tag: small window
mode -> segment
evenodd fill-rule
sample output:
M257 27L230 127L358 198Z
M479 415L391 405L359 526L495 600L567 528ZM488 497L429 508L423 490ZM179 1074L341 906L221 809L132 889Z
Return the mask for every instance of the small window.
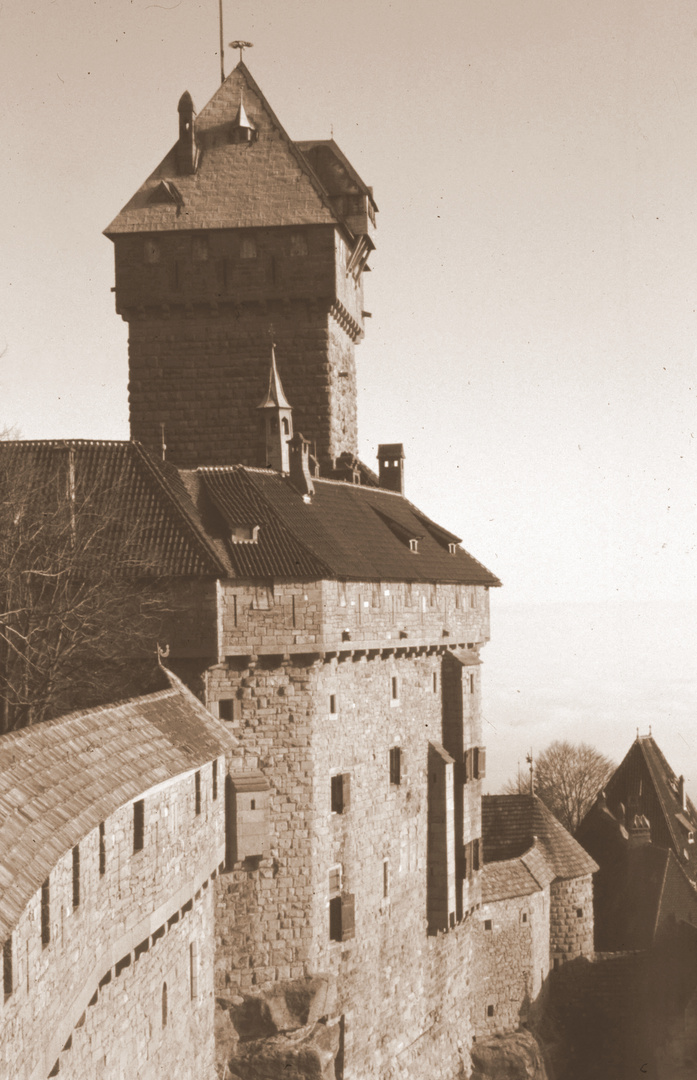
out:
M474 695L475 689L475 678L474 674L470 673L469 678L469 693Z
M341 814L345 813L349 808L350 802L350 774L338 774L331 777L331 809L332 813Z
M50 879L48 878L42 883L41 900L41 924L42 946L45 947L50 943L51 939L50 912Z
M398 676L392 676L391 681L391 701L399 701L399 691Z
M492 920L487 918L484 922L484 930L487 931L492 931L493 926L492 925Z
M337 941L346 941L355 936L355 921L354 896L350 894L336 895L330 901L329 909L330 923L330 940Z
M418 538L411 538L409 541L409 550L413 553L418 553Z
M168 1000L167 983L164 981L162 988L162 999L161 1003L162 1015L162 1028L166 1027L168 1022Z
M489 1019L495 1015L495 1006L492 1004L488 1004L486 1008L486 1014Z
M287 417L283 417L281 421L282 425L282 431L284 435L289 435L290 431L289 425L289 421Z
M195 771L195 814L198 816L201 812L201 775L200 771Z
M219 719L228 722L233 722L239 719L239 702L234 698L227 698L218 700L218 713Z
M198 998L198 943L194 941L190 943L190 996L193 1001Z
M391 748L389 752L390 772L390 785L400 785L401 781L401 749L398 745Z
M528 921L528 913L524 911L524 912L521 913L521 922L525 925Z
M470 608L476 608L476 590L473 586L470 591Z
M335 694L331 694L329 698L329 711L331 715L336 715L337 711L337 698Z
M105 831L105 822L101 822L99 826L99 872L100 876L104 876L106 871L106 854Z
M255 259L257 256L257 249L256 240L250 236L242 239L240 250L240 257L243 259Z
M457 553L458 545L455 543L448 543L448 550L449 554L453 555Z
M79 844L72 849L72 901L73 909L77 908L80 903L80 851Z
M583 916L583 909L581 908L577 908L576 913L577 918L582 918Z
M13 990L13 960L12 935L3 943L3 966L4 998L6 1002L12 994Z
M384 857L383 862L383 899L387 899L389 897L390 881L390 872L389 859Z
M212 797L213 801L217 800L218 794L218 761L217 759L212 762Z
M256 801L253 797L251 800L250 798L250 809L255 811L256 807Z
M144 834L145 830L144 811L144 800L139 800L133 803L134 842L134 854L144 849Z
M433 693L437 693L438 687L438 676L437 672L433 672L432 677L432 689Z

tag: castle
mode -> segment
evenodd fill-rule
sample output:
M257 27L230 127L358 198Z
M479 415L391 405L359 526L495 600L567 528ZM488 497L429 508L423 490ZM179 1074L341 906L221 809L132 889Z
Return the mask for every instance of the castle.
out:
M166 736L190 753L171 765L173 850L162 829L146 879L156 898L131 873L142 819L159 799L156 778L144 769L93 809L76 803L62 850L49 850L24 890L22 923L6 922L8 1076L85 1075L79 1045L102 992L123 975L130 1005L113 998L110 1024L121 1027L132 1057L114 1051L105 1018L88 1029L102 1076L212 1075L213 1023L219 1075L243 1077L451 1078L470 1074L474 1041L517 1029L539 998L553 966L593 952L592 875L596 865L532 797L482 801L486 761L481 714L481 651L489 637L489 591L501 583L404 495L404 453L400 443L380 446L377 473L358 459L355 346L364 332L363 278L374 243L376 206L373 194L333 141L291 141L242 62L197 116L188 93L179 101L179 136L173 148L106 230L115 247L117 310L129 324L131 443L15 443L5 455L47 469L69 501L84 478L119 492L119 517L136 522L150 569L171 601L164 629L170 688L121 706L135 720L177 697L182 715ZM95 902L104 829L123 847L113 881L126 928L115 945L108 925L94 918L83 941L99 954L76 980L73 1002L52 1001L50 1051L22 1063L21 1045L36 1027L68 956L81 954L69 903L61 901L61 930L41 950L45 972L35 982L31 965L45 881L52 897L70 887L70 853L86 843L92 868L80 910ZM47 724L50 746L75 723L87 736L120 719L116 705ZM199 1023L168 1024L165 992L206 998ZM205 887L198 937L177 939L185 909ZM21 815L27 777L20 776L8 805ZM40 730L10 736L20 758ZM184 832L199 818L204 794L209 810L198 835ZM172 974L146 972L165 953ZM16 888L11 874L0 903Z

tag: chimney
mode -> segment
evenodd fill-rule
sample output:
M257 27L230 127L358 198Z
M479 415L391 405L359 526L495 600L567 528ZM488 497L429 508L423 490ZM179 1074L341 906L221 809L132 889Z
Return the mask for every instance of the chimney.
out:
M378 448L379 476L379 486L404 495L404 470L403 466L404 456L403 444L380 444Z
M636 814L633 818L630 826L628 830L630 848L646 845L651 843L651 829L649 819L644 815Z
M302 495L304 500L308 502L314 493L314 486L310 470L309 454L310 442L297 432L288 442L289 456L289 475L291 484Z
M194 121L195 111L193 101L189 92L185 91L178 102L179 124L179 139L176 147L177 167L180 175L187 175L196 172L196 147L194 135Z

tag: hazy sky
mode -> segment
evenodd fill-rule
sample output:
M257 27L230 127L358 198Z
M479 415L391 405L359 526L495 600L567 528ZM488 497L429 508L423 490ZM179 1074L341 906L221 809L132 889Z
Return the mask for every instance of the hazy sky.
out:
M465 546L504 579L505 591L493 597L498 625L510 604L616 602L692 600L696 591L697 217L697 6L693 0L432 0L426 3L224 0L225 40L250 39L247 64L292 138L334 137L375 193L379 207L377 249L366 284L367 334L358 351L361 456L371 464L379 441L405 442L408 496L464 539ZM0 8L0 96L5 110L0 229L3 251L0 291L0 422L17 425L25 437L127 437L127 328L113 312L113 250L101 232L176 139L178 97L189 88L199 110L217 87L217 0L100 0L5 0ZM549 686L555 672L522 630L530 684ZM577 638L575 684L567 686L570 710L578 706L579 667L598 639ZM669 648L647 621L638 649ZM633 637L625 616L609 620L617 639ZM632 687L632 670L618 660L617 686ZM677 635L694 644L694 620ZM630 693L617 708L630 710Z

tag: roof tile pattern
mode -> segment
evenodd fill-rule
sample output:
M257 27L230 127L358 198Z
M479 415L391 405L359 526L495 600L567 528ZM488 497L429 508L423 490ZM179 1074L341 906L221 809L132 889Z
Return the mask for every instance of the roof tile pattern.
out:
M124 804L157 784L197 768L237 745L235 740L174 675L168 673L171 688L111 706L75 713L0 737L0 940L6 939L27 903L59 859L97 825Z
M179 175L175 145L104 232L109 236L122 233L338 223L326 192L304 155L289 138L242 61L230 74L195 120L194 127L199 153L196 171L190 175ZM238 112L242 93L247 113L259 135L255 142L232 145L228 134ZM182 201L151 201L162 180L174 181Z
M314 576L358 580L460 583L496 586L501 582L462 548L450 555L447 541L439 542L435 535L442 531L402 496L383 489L326 480L314 480L315 494L308 504L294 488L288 478L269 470L233 469L199 470L213 497L221 504L223 488L229 492L229 505L235 498L234 512L242 517L238 524L257 524L253 517L264 510L282 531L271 536L266 547L259 546L259 565L280 577L288 573L288 561L284 546L289 537L306 553L307 565ZM251 572L255 554L239 545L230 554L238 574ZM410 552L408 537L420 537L418 553ZM235 475L242 472L250 483L245 484Z
M568 879L594 873L599 867L537 797L529 795L494 795L482 797L482 831L485 862L496 862L524 856L534 846L543 856L555 879ZM532 873L536 872L533 864L526 855L526 862Z

